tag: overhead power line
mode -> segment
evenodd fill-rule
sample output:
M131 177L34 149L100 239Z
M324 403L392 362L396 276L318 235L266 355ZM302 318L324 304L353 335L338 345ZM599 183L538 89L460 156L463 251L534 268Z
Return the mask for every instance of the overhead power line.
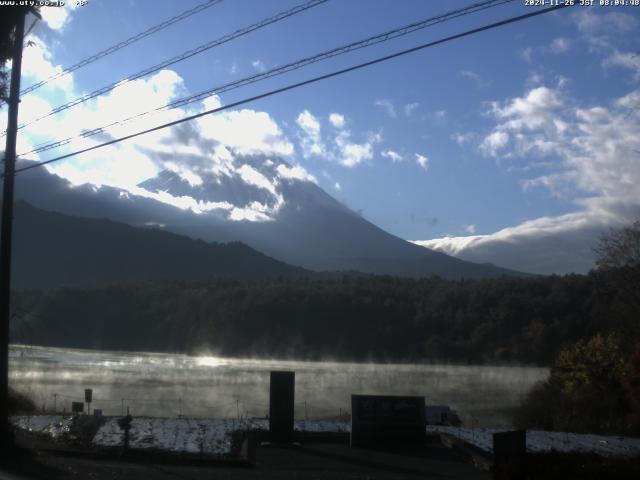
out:
M339 47L332 49L247 77L174 101L162 106L130 116L58 141L38 145L33 149L20 155L25 155L41 152L69 144L73 140L77 138L87 138L105 132L108 128L126 123L144 116L162 111L187 105L211 96L222 93L305 67L309 65L360 49L391 40L437 24L452 20L456 18L515 1L513 0L486 0L465 7L419 21Z
M292 8L281 12L251 25L182 53L158 64L154 65L139 72L93 91L64 104L54 108L47 113L39 117L19 125L20 129L92 99L107 93L124 84L149 75L169 66L201 53L262 28L290 17L327 2L328 0L311 0Z
M115 139L41 162L16 169L14 175L18 173L56 162L107 146L189 121L211 114L234 108L252 102L304 86L315 83L393 59L428 48L451 41L513 23L568 7L568 3L543 9L535 10L529 13L509 18L504 20L489 24L457 34L449 36L414 47L381 57L346 68L338 70L303 81L292 84L219 107L173 121Z
M174 24L222 2L224 0L208 0L200 4L152 27L148 29L84 59L73 65L55 74L24 89L20 93L24 95L31 92L52 81L70 73L83 67L119 50Z

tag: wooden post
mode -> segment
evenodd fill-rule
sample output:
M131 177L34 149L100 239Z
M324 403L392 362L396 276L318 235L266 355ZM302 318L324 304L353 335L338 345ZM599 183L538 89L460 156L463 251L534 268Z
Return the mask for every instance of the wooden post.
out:
M12 65L6 144L1 227L0 242L0 448L10 446L13 442L8 415L8 378L10 311L11 255L15 161L16 161L16 147L21 68L25 18L27 10L21 8L15 28Z
M269 417L269 429L271 441L277 443L293 443L294 407L295 385L295 372L283 371L272 371L270 374L270 394Z

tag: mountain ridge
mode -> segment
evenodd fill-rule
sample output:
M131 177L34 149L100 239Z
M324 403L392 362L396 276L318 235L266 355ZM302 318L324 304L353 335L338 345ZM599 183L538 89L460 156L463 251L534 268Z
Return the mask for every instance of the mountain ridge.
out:
M99 286L116 283L128 283L162 279L195 281L222 278L244 279L293 278L310 276L312 272L273 259L240 242L223 244L194 239L156 228L141 228L110 220L81 217L43 210L21 201L16 203L14 211L13 284L14 288L43 288L55 286Z
M87 184L73 185L65 179L42 169L31 170L28 175L17 177L16 196L37 207L68 214L97 218L105 218L135 226L164 225L164 230L208 242L224 242L239 241L278 261L316 271L359 271L365 273L418 277L437 275L449 279L494 277L504 275L524 276L528 274L490 265L468 262L413 244L379 228L333 198L312 181L281 176L282 169L293 169L285 162L278 159L279 165L261 155L236 159L242 166L233 173L216 174L199 172L200 184L191 184L177 173L164 170L139 185L135 193L120 188ZM164 197L176 202L187 201L198 207L214 205L210 209L197 212L161 201ZM234 220L230 218L235 211L265 216L263 221ZM243 170L255 176L248 179L242 176Z

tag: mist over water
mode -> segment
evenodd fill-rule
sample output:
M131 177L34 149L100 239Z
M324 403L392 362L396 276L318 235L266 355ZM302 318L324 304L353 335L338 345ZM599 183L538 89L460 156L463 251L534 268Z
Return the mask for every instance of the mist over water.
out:
M121 415L129 407L132 415L173 417L179 415L210 418L265 417L268 411L269 370L291 370L296 372L295 419L337 418L350 412L350 397L351 393L368 394L423 395L428 405L448 405L458 412L466 425L503 426L509 423L509 410L519 402L535 383L548 377L548 369L534 367L378 364L241 359L138 352L115 352L13 345L10 349L10 382L14 388L30 396L40 408L71 411L71 401L84 401L84 388L93 388L92 409L101 409L105 415Z

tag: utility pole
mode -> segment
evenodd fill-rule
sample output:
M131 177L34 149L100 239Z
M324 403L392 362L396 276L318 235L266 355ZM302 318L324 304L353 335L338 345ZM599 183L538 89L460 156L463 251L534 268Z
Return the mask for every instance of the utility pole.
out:
M8 414L8 372L9 350L10 298L12 225L17 131L21 69L25 19L27 10L23 8L16 17L12 62L12 66L6 142L0 245L0 447L10 447L13 443Z

